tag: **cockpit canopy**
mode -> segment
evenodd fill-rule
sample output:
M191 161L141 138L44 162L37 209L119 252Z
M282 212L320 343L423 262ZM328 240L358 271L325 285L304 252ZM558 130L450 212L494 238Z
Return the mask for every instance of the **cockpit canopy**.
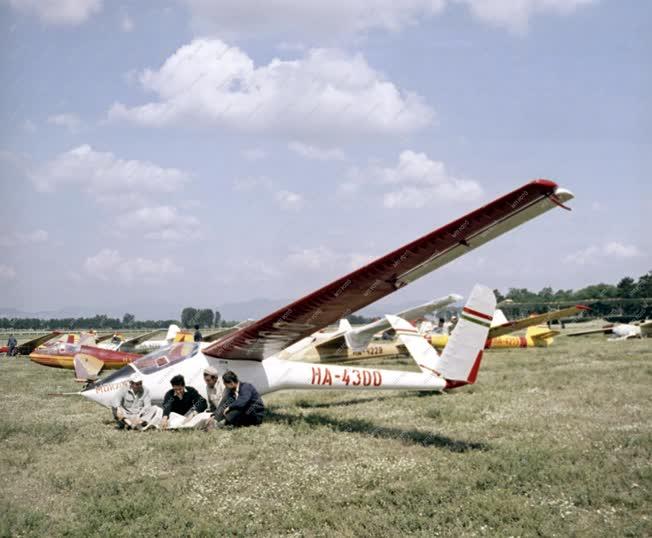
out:
M145 375L153 373L196 355L199 350L199 343L191 342L179 342L153 352L135 360L132 364L138 371Z

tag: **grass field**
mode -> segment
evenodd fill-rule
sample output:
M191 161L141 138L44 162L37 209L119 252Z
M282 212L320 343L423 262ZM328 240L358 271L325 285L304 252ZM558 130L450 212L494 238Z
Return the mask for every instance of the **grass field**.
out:
M558 338L552 348L487 352L477 385L442 395L405 393L285 392L266 396L269 414L262 427L221 432L127 432L114 430L107 410L75 397L50 397L48 393L77 390L70 371L55 370L32 364L25 358L0 360L1 397L0 402L0 527L2 536L177 536L198 535L331 536L652 536L652 468L652 340L609 343L599 336L580 339Z

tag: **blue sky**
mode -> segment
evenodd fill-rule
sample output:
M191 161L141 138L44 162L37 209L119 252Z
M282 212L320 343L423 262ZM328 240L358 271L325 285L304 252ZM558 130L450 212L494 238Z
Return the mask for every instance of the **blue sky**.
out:
M1 74L0 184L2 191L0 285L3 307L36 312L77 305L103 312L129 307L139 316L164 317L161 307L212 306L257 298L292 299L538 176L552 179L576 193L572 213L554 211L387 298L388 304L418 302L453 292L464 294L478 281L493 287L573 288L652 270L649 234L644 234L643 216L652 211L651 163L652 89L650 3L589 0L369 0L352 3L341 0L213 1L0 0Z

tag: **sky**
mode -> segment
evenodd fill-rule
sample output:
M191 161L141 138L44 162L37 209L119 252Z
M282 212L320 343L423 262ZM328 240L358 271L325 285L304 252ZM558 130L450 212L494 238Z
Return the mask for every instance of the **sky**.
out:
M387 306L420 302L451 293L467 294L476 281L505 291L510 287L570 289L652 271L651 240L643 219L652 212L652 71L651 2L592 0L291 0L151 0L0 0L0 194L3 206L0 215L0 307L30 312L53 311L73 306L101 313L129 309L139 317L164 318L184 306L211 307L254 299L293 300L535 178L549 178L574 192L573 211L554 210L386 298Z

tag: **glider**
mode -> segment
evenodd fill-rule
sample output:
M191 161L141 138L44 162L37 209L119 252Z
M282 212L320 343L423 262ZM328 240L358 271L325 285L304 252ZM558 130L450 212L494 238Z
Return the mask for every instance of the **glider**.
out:
M611 324L598 329L591 329L567 334L568 337L583 336L593 334L602 334L611 335L608 341L615 341L648 337L652 337L652 320L648 321L644 321L638 324Z
M212 344L179 343L142 357L81 392L83 396L109 407L116 391L124 387L133 372L141 373L154 402L160 402L168 388L171 377L181 373L189 384L204 392L202 369L209 365L221 372L232 369L243 379L254 384L261 394L283 389L410 389L440 391L446 388L474 382L496 303L493 291L478 284L471 293L464 310L468 315L461 318L442 356L435 359L431 353L420 362L420 373L295 362L287 360L304 345L306 337L348 315L390 294L464 254L547 211L565 204L573 195L550 180L535 180L460 218L405 245ZM420 337L424 345L430 346Z
M55 331L23 343L17 346L17 354L22 355L29 355L33 350L47 342L52 340L62 333ZM0 353L8 353L8 346L4 346L0 348Z
M371 358L379 358L392 357L402 353L395 344L382 341L371 342L375 335L393 327L385 316L377 320L363 326L353 328L346 319L340 320L338 330L331 332L319 332L308 337L306 350L293 356L293 360L303 360L329 362L360 360ZM396 316L406 320L414 320L433 313L463 299L460 295L452 294L400 312Z
M508 321L500 309L495 311L485 348L514 348L537 347L546 347L550 345L554 337L560 334L559 331L552 330L543 324L549 321L565 318L590 309L582 304L566 308L523 318L518 320ZM442 349L447 345L448 335L431 335L430 342L436 349ZM510 334L523 329L527 329L525 336L512 336Z

